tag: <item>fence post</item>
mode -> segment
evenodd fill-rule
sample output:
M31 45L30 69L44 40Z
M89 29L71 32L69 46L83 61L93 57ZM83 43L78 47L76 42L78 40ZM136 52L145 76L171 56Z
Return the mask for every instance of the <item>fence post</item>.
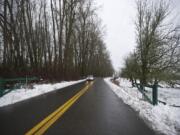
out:
M0 97L4 96L3 95L3 81L4 80L0 79Z
M153 96L153 105L157 105L158 103L158 82L156 80L153 86L153 94L152 92Z
M142 90L143 92L144 88L143 90L143 86L144 85L140 84L140 90Z

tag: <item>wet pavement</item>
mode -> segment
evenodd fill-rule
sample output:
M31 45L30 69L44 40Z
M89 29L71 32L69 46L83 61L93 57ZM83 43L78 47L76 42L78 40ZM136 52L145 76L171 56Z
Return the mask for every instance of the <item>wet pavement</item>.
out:
M81 88L85 86L85 82L82 82L82 83L71 86L58 90L53 91L24 101L11 105L4 107L0 107L0 135L22 135L32 128L33 127L51 113L55 110L60 106L64 104L67 100L77 93Z
M109 86L105 83L103 79L96 79L93 84L91 88L72 105L67 112L50 127L44 134L51 135L153 135L156 133L147 126L143 120L139 118L138 114L120 99L111 91ZM55 110L64 103L82 88L85 86L85 83L82 83L75 85L40 96L9 106L0 108L0 134L5 135L19 135L23 134L32 128L49 114Z

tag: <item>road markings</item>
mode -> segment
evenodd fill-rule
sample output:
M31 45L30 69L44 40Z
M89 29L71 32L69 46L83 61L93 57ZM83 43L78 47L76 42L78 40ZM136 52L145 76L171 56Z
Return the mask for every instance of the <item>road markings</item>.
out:
M86 86L70 99L56 110L48 116L34 127L31 129L26 133L24 134L27 135L40 135L42 134L54 123L74 104L89 88L93 83L93 82L90 83L86 85Z

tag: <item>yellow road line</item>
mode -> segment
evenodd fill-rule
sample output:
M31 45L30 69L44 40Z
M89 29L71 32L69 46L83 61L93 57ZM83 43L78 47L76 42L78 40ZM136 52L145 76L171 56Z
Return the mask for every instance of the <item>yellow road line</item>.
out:
M91 83L87 85L75 95L64 104L61 106L56 110L48 116L34 127L25 134L26 135L40 135L44 133L50 126L64 114L78 99L86 92L93 83L92 81Z

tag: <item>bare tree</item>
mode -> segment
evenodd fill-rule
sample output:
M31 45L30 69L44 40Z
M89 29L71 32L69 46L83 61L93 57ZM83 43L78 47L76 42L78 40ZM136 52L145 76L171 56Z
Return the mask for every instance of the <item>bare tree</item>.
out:
M93 1L89 0L37 0L2 0L0 3L0 73L1 76L6 77L22 76L31 75L41 76L45 78L55 80L80 78L89 74L99 75L103 76L112 74L113 68L103 40L101 25L94 6Z
M140 1L137 1L137 21L136 19L137 47L136 52L138 56L138 63L140 66L140 78L141 82L143 85L147 84L149 77L156 79L158 79L158 73L163 72L163 71L176 65L180 61L178 57L176 57L180 55L178 54L179 46L179 34L177 34L177 28L173 28L169 25L165 24L169 14L169 8L168 4L164 1L156 2L150 2L146 0L142 1L138 0Z

